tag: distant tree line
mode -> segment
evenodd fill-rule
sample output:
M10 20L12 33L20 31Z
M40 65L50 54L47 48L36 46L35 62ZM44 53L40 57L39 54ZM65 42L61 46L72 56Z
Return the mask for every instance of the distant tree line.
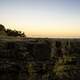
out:
M0 32L4 32L5 32L7 36L11 36L15 37L19 36L20 37L26 37L25 33L20 31L8 29L5 29L5 26L1 24L0 25ZM2 33L2 34L3 34L4 33Z

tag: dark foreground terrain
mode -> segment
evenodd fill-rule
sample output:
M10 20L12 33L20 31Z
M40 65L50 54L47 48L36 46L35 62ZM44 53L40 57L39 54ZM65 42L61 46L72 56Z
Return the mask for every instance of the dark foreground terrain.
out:
M41 39L41 38L34 39L30 38L22 39L18 38L14 39L15 38L0 38L0 80L80 80L80 39L49 39L45 38Z

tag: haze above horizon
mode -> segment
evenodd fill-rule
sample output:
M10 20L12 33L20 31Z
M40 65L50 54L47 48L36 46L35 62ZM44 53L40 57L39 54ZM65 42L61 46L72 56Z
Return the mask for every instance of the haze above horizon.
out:
M0 23L4 25L7 28L20 30L25 32L27 36L32 37L53 37L51 38L58 37L79 37L80 39L80 0L0 0Z

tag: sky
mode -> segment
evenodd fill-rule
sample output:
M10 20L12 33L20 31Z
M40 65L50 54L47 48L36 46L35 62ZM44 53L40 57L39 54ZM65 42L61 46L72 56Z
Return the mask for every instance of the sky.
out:
M69 38L75 37L76 39L76 37L80 38L80 0L0 0L0 24L2 24L7 28L19 30L25 32L26 35L30 37L51 37L49 38L59 37L63 38L64 37L71 37Z

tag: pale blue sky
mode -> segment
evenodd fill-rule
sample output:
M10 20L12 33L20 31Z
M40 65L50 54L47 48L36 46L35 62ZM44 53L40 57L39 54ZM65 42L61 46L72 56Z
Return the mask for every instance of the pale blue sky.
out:
M25 35L36 37L80 37L80 0L0 0L0 23L6 26L6 28L16 29L24 31L27 34Z

